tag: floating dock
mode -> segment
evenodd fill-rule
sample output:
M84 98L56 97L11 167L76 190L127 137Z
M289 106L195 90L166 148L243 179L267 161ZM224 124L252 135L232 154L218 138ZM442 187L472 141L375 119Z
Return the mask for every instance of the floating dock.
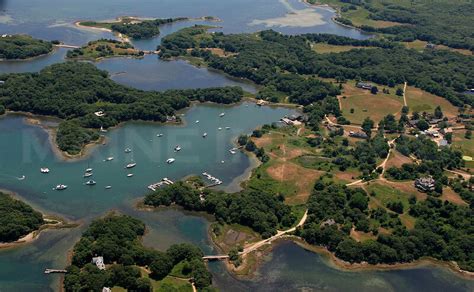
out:
M155 191L159 188L165 185L170 185L174 184L174 182L167 178L163 178L160 182L155 183L148 186L148 189L152 190L150 191Z
M211 175L206 172L203 172L202 175L212 182L212 184L206 187L216 186L222 184L222 181L219 179Z
M67 270L63 269L45 269L44 274L59 273L67 273Z

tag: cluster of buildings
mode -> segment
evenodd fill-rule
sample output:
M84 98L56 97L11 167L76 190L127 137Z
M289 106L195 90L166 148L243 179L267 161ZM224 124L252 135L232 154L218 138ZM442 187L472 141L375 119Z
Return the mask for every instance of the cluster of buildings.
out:
M415 187L419 190L423 192L430 192L435 190L435 180L430 176L426 177L424 177L416 179L414 183Z
M287 125L291 125L298 126L302 124L304 120L304 117L300 115L292 115L288 116L285 116L279 120Z
M449 145L448 141L445 137L447 133L452 133L452 128L450 127L444 128L438 127L439 123L443 121L443 119L431 118L430 119L426 119L426 121L430 126L430 128L422 131L420 131L420 134L428 137L432 140L438 144L438 146L447 146ZM414 129L419 129L417 128L418 122L421 120L409 120L408 125Z

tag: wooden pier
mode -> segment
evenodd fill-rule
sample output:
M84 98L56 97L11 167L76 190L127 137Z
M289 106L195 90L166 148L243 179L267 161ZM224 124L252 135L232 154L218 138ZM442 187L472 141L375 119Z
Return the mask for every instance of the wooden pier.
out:
M202 257L203 260L212 261L222 260L226 260L230 257L227 255L210 255Z
M67 270L63 269L45 269L44 274L59 273L67 273Z
M155 183L148 186L148 189L152 190L150 191L155 191L159 188L165 185L170 185L174 184L174 182L167 178L163 178L160 182Z
M205 187L208 187L206 188L216 186L222 184L222 181L219 179L211 175L206 172L203 172L202 175L212 182L212 184Z

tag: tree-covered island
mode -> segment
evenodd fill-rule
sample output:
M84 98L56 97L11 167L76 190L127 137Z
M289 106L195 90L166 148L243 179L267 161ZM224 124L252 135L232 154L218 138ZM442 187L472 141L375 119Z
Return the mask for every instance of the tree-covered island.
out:
M162 25L172 23L174 22L187 20L189 18L184 18L152 19L140 19L132 17L123 17L116 20L118 21L110 22L84 21L78 22L78 25L83 26L90 27L107 29L113 32L122 34L133 39L146 39L154 37L160 34L160 29L158 28Z
M92 41L83 47L74 49L67 52L67 59L88 60L99 60L103 58L118 57L142 57L144 54L144 52L136 49L131 44L127 42L123 42L115 40L107 39L99 39L101 40Z
M53 46L52 42L42 40L33 38L27 35L9 35L5 34L0 36L0 59L14 60L17 59L25 59L35 57L46 54L52 52Z
M120 287L129 291L149 292L154 291L192 291L192 285L201 291L213 291L212 285L212 276L208 270L202 258L203 254L199 248L190 244L175 244L171 246L164 252L145 247L141 244L141 238L145 233L145 224L139 220L126 215L110 214L102 218L94 220L86 230L79 241L74 246L71 265L67 269L67 273L64 280L64 291L102 291L103 287L114 288Z

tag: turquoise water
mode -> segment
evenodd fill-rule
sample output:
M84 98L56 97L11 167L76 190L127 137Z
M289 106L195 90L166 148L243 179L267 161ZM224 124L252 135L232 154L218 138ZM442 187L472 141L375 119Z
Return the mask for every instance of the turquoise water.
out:
M244 103L238 106L222 107L207 104L193 107L183 117L187 122L185 126L166 125L162 126L150 123L129 123L106 134L106 145L97 146L86 159L73 162L66 162L56 156L51 149L47 133L37 127L25 125L20 117L6 117L0 124L0 152L2 157L0 163L0 186L19 192L29 201L51 212L62 214L74 219L98 215L106 210L114 207L128 199L143 196L149 184L159 181L165 177L176 180L191 174L200 174L205 171L217 175L226 185L250 166L249 161L244 153L231 154L228 150L234 147L233 141L240 133L248 133L259 125L278 121L283 116L294 111L282 108L259 107L252 103ZM84 170L89 167L93 168L93 179L98 183L94 186L83 185L88 179L83 178ZM51 188L59 184L69 185L66 191L55 191ZM123 167L134 160L138 165L129 171ZM48 174L43 174L39 171L41 167L48 167L52 171ZM166 163L167 158L176 158L175 164ZM182 146L181 152L173 152L176 145ZM112 161L105 162L106 157L114 156ZM20 181L16 178L25 175L27 179ZM132 148L131 154L123 151L127 148ZM205 138L201 137L205 131L209 135ZM133 173L134 177L127 177L127 173ZM113 187L108 190L104 188L109 185ZM223 112L226 116L218 117ZM156 136L163 133L162 137Z
M193 214L185 214L180 211L172 210L145 212L135 210L133 206L147 191L146 186L165 177L176 180L191 174L199 174L204 171L214 174L227 184L251 165L245 153L230 154L228 150L234 146L233 141L241 133L248 133L258 125L274 122L284 115L291 114L293 110L281 108L259 107L252 103L243 103L239 105L225 107L207 104L195 106L184 112L185 125L178 126L149 123L130 123L106 133L107 143L94 148L87 158L74 162L61 160L51 149L47 133L39 127L25 124L22 116L7 116L0 120L0 187L18 192L27 201L37 208L49 213L54 213L86 224L72 230L48 231L32 244L24 247L0 252L0 291L43 291L51 285L57 287L58 276L46 277L41 272L48 267L63 267L67 264L65 255L77 240L84 226L93 218L113 209L142 219L150 230L144 240L144 245L164 249L175 242L192 242L198 245L207 253L214 253L213 248L207 237L208 221ZM92 167L97 186L84 186L83 172L87 167ZM54 186L61 183L68 185L68 189L61 191L51 190ZM128 171L123 167L132 160L138 163L136 167ZM48 174L40 174L40 167L48 167L52 171ZM173 149L178 143L183 149L176 154ZM177 161L170 165L165 162L171 156ZM126 147L133 149L129 155L124 152ZM103 161L113 155L114 161ZM134 177L128 178L127 173L134 173ZM209 133L206 138L201 137L204 132ZM113 187L109 190L105 189L106 184ZM23 174L27 179L18 180ZM225 117L218 117L224 111ZM157 137L158 132L164 136Z

